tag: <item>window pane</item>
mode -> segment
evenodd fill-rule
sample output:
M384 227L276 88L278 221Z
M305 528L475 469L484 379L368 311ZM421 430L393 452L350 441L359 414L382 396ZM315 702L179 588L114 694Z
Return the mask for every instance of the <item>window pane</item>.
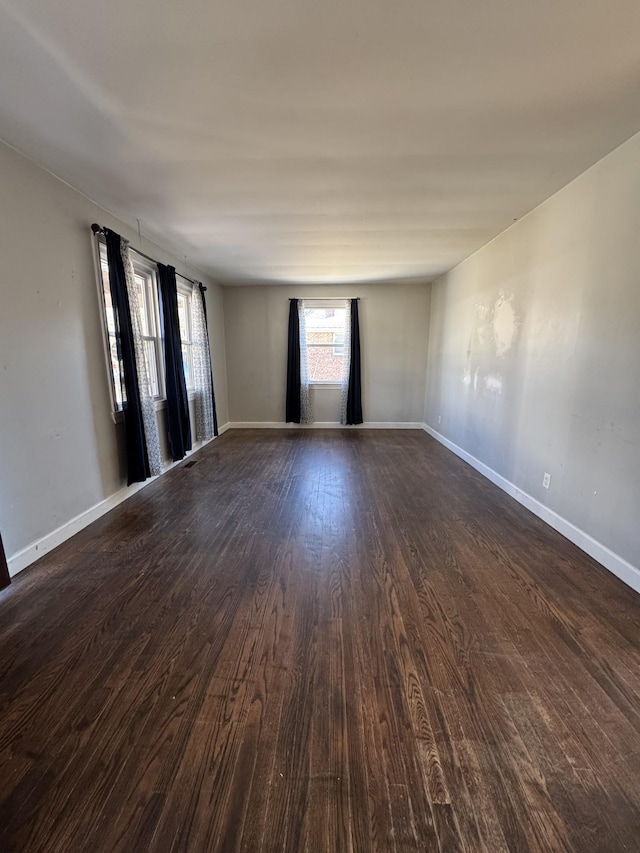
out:
M145 278L145 290L146 312L147 324L149 331L149 336L158 337L157 328L158 324L156 321L156 301L154 298L154 288L156 287L155 278L152 276Z
M99 248L100 256L100 264L102 283L103 302L105 310L105 318L107 330L109 353L108 357L111 375L114 403L117 410L122 409L123 395L121 376L121 366L118 356L115 316L111 296L106 246L102 243Z
M332 346L307 346L309 370L309 376L311 381L331 381L340 382L342 377L343 363L343 352L336 355Z
M188 314L189 310L189 301L186 295L179 293L177 298L178 304L178 315L181 341L190 341Z
M313 330L307 329L307 342L309 345L318 344L329 344L333 343L333 334L331 330Z
M109 334L109 348L112 373L114 385L114 397L118 408L122 408L123 396L121 367L118 355L117 341L115 334Z
M187 389L191 388L192 386L190 350L190 346L182 344L182 356L185 379Z
M101 264L101 268L104 300L106 315L107 328L109 334L115 334L116 330L115 325L115 320L111 296L108 265L105 258Z
M137 290L137 294L141 320L141 335L148 336L152 334L149 329L147 306L146 299L146 284L144 278L136 274L135 279Z
M337 330L344 330L345 324L345 315L346 309L338 307L334 308L314 307L305 309L305 315L308 329Z
M158 376L155 343L153 340L145 340L144 342L146 362L150 381L150 392L152 396L159 397Z

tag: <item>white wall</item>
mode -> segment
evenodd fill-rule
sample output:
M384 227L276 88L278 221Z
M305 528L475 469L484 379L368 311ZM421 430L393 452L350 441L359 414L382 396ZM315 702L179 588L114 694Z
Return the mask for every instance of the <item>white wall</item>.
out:
M0 526L8 558L120 490L126 484L117 434L118 428L112 421L89 225L95 221L113 228L147 253L189 275L181 261L143 239L141 247L135 232L74 191L7 147L0 144L0 420ZM213 367L220 424L228 421L222 293L219 286L208 281L207 302L211 330Z
M207 314L209 329L210 346L218 423L220 427L228 423L229 417L226 354L223 287L217 284L212 284L209 280L206 293ZM204 281L204 277L198 274L198 278Z
M429 319L429 285L421 283L393 283L320 286L245 286L224 288L224 311L225 315L230 422L283 422L285 409L288 315L290 298L360 297L359 312L362 351L363 413L365 422L422 422ZM313 395L315 421L339 422L339 390L318 389Z
M635 567L640 565L640 134L629 141L433 285L425 421L446 438ZM545 471L553 475L549 492L541 487Z

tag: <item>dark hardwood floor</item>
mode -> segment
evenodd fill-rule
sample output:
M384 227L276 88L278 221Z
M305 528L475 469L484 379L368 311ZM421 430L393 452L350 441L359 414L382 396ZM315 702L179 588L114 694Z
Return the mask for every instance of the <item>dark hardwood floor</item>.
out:
M0 595L0 851L12 851L292 851L518 851L638 851L640 844L640 597L421 431L247 431L228 433L15 578Z

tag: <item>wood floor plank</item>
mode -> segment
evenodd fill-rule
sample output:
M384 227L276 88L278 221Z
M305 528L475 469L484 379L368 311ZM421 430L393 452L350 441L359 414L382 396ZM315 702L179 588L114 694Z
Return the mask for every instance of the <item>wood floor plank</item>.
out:
M637 849L640 827L640 597L421 431L231 430L191 458L195 465L177 467L17 576L0 594L0 851L90 851L352 853L419 851L614 853Z

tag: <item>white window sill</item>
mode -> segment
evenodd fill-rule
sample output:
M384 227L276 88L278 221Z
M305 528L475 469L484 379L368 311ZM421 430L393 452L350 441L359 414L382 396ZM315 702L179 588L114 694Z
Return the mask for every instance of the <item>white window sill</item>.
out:
M341 382L325 381L316 381L314 382L310 382L310 387L314 389L341 389Z

